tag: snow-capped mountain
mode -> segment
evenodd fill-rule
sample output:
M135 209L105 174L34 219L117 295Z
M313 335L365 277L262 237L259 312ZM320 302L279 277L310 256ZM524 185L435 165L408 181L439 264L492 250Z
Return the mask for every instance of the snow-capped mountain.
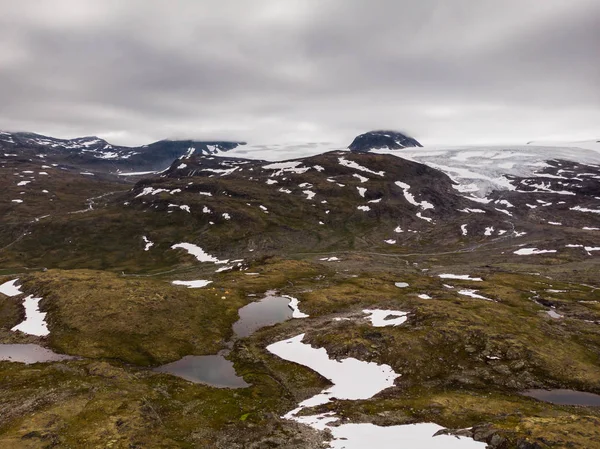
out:
M39 158L44 160L96 171L138 171L163 169L170 165L172 161L186 154L214 154L228 151L242 144L242 142L179 140L163 140L137 147L127 147L113 145L98 137L83 137L71 139L62 139L24 132L13 133L0 131L0 155L12 155Z
M386 130L381 130L379 131L371 131L360 135L355 138L348 148L352 151L357 152L366 152L375 149L390 149L390 150L406 148L407 147L423 147L418 141L399 132Z

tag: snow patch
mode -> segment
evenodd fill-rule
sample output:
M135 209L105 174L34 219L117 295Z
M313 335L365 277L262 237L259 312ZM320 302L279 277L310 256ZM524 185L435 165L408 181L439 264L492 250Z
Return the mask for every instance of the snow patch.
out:
M369 319L374 327L379 327L396 326L402 324L407 320L407 316L408 312L396 311L392 310L372 309L364 309L363 313L371 315L365 318Z

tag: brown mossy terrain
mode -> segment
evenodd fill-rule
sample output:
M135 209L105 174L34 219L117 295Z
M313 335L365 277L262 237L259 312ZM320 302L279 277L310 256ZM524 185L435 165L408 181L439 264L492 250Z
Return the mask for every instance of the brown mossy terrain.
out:
M0 444L4 447L205 447L318 447L319 438L314 432L278 417L327 386L328 382L307 368L279 359L266 351L267 344L305 332L311 345L325 347L332 358L350 357L388 364L401 375L395 386L366 401L334 401L318 410L332 410L353 421L386 425L431 421L452 429L474 427L481 439L502 438L510 448L525 440L543 447L593 447L600 435L595 424L600 422L599 409L551 405L519 395L522 389L560 387L600 393L600 331L595 323L580 323L582 313L589 321L600 320L596 302L599 292L587 286L567 284L535 275L493 271L483 265L469 267L471 276L483 276L483 282L440 279L436 270L422 272L420 266L377 258L354 257L342 262L299 261L273 258L255 262L247 270L217 273L208 287L196 290L170 284L172 274L134 278L112 273L89 270L51 270L22 276L24 291L44 296L40 307L47 312L51 336L37 340L57 351L85 357L78 361L30 365L0 362L1 398ZM214 388L153 372L141 367L175 360L187 354L215 354L228 339L239 308L271 288L300 298L300 306L311 318L290 321L260 330L248 338L237 340L229 357L251 387L233 390ZM398 327L373 328L364 318L364 307L409 311L408 320ZM549 308L532 300L537 293L552 301L565 318L555 321L544 312ZM3 306L3 329L15 324L14 306ZM489 301L458 295L457 290L469 288L495 301ZM186 269L184 279L195 279L199 273ZM410 284L406 289L393 286L400 281ZM433 299L418 298L424 292Z
M600 287L598 283L598 253L565 245L600 246L597 235L581 228L594 225L594 218L576 219L569 209L580 202L576 195L566 196L561 208L528 209L536 194L510 193L512 216L496 211L494 204L474 203L460 195L446 175L399 158L370 154L329 153L302 161L308 172L275 174L261 162L242 163L227 176L206 169L223 170L235 162L201 157L190 160L185 172L174 166L162 175L131 183L107 175L94 177L55 167L40 175L41 165L18 159L1 168L6 195L0 203L0 283L19 277L25 295L0 298L0 343L36 343L55 351L80 357L74 361L32 364L0 362L0 448L109 447L321 448L327 436L280 417L330 384L309 368L282 360L266 351L269 344L304 333L306 343L325 348L333 359L353 358L388 365L399 374L394 386L365 401L335 400L307 412L333 410L347 422L369 422L387 425L430 421L488 443L492 449L600 448L599 407L559 406L520 395L528 388L564 388L600 394ZM151 370L185 356L215 354L229 345L227 357L250 387L222 390ZM300 299L300 310L310 315L261 329L249 337L231 340L239 309L271 290ZM26 317L22 299L29 294L39 295L51 333L45 338L10 331ZM407 321L397 327L373 327L362 310L371 308L407 311ZM237 260L229 271L216 272L225 264L201 263L184 250L170 248L180 242L194 243L216 258ZM396 181L408 182L417 201L428 200L436 208L423 210L407 200ZM212 280L208 287L193 289L171 284L173 280ZM558 251L541 255L517 256L514 250L533 247ZM386 176L355 170L339 164L341 156ZM439 278L443 272L481 277L482 281ZM460 211L464 207L485 208L485 214ZM547 225L549 219L566 222L564 227ZM432 223L415 216L418 211L436 220ZM164 191L140 195L147 186ZM488 226L495 226L494 235L483 235ZM460 232L463 223L468 223L468 236ZM146 252L144 236L154 243ZM504 193L492 192L490 198L504 198ZM311 200L304 190L312 190L317 195ZM404 288L395 287L396 281L410 284ZM356 208L369 203L369 212Z

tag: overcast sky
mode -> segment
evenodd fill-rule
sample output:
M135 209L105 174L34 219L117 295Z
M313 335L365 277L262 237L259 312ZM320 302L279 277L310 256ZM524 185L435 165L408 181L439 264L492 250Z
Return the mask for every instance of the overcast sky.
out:
M103 0L0 0L0 129L32 131L62 137L97 135L117 144L142 144L165 138L208 138L241 139L254 143L308 141L350 142L357 134L373 129L394 129L404 131L426 144L524 143L529 140L574 140L600 138L600 1L596 0L275 0L203 1Z

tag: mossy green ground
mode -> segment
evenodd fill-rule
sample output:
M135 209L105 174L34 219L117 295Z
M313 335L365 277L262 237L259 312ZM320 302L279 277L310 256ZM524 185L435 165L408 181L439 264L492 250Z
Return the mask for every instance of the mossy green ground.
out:
M555 406L519 395L522 389L560 387L600 393L600 324L599 290L591 288L592 278L569 283L531 274L541 267L513 267L511 272L472 263L459 272L484 277L484 282L439 279L438 259L405 262L383 257L357 255L340 262L318 262L315 258L304 260L264 259L245 270L213 274L214 283L200 290L171 285L174 278L196 279L207 273L182 264L180 273L136 278L92 270L53 270L22 275L26 292L41 294L51 333L47 340L27 337L27 341L37 341L57 351L85 357L77 361L30 365L0 361L0 447L248 447L250 441L261 447L311 447L311 432L279 417L329 384L312 370L274 357L265 350L267 344L305 332L310 344L325 347L333 358L352 357L391 365L400 375L395 386L366 401L334 401L325 407L351 419L385 425L430 421L455 429L488 424L514 444L523 438L545 447L600 447L600 409L588 407ZM300 298L300 309L310 315L309 319L293 320L260 330L249 338L237 340L229 357L251 388L233 390L212 388L153 372L148 367L175 360L187 354L215 354L229 338L239 308L272 288ZM364 318L362 309L372 307L409 311L408 321L399 327L373 328ZM0 313L3 341L9 341L9 328L22 318L18 300L3 298ZM535 295L552 302L564 318L555 321L545 313L547 308L533 301ZM475 289L495 302L470 298L456 293L461 288ZM399 280L410 284L406 289L393 286ZM424 292L433 299L418 298Z

